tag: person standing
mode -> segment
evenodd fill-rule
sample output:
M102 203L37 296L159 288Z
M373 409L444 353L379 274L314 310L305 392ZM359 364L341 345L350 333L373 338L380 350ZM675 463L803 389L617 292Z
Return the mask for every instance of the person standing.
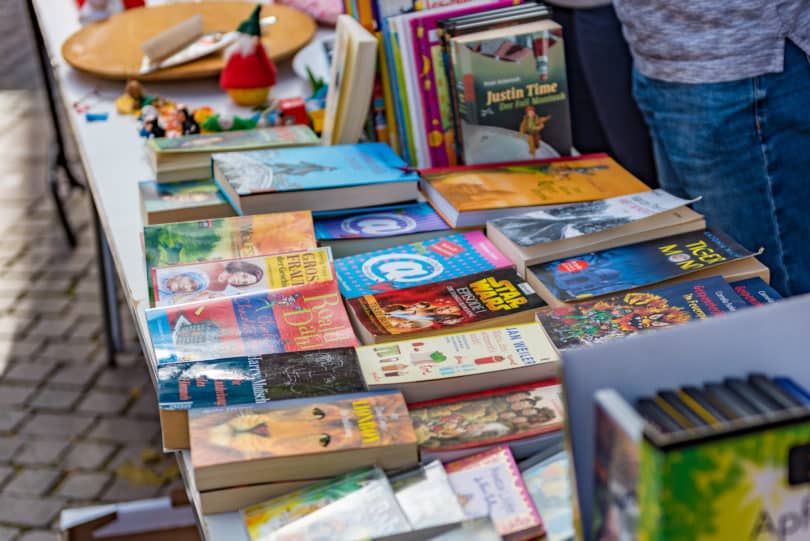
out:
M810 43L810 0L689 0L613 0L634 60L633 92L650 130L660 185L677 196L703 198L693 206L708 217L710 224L726 231L750 249L765 248L761 260L771 269L772 283L784 295L810 292Z

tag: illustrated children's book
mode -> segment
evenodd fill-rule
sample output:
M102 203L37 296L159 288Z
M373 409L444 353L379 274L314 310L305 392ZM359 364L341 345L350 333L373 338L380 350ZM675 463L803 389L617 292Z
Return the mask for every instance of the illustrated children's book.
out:
M538 328L535 322L517 325L458 332L356 348L360 364L369 389L398 388L409 403L480 391L548 378L554 375L560 360L552 343Z
M497 530L506 540L531 539L541 536L544 530L542 522L510 451L507 446L500 446L490 450L446 465L449 480L469 517L490 516Z
M774 303L783 297L770 285L760 278L750 278L750 279L733 282L730 285L746 304L756 306Z
M139 188L141 199L141 207L143 224L150 225L192 220L235 216L234 212L216 185L211 180L195 180L166 184L160 184L153 180L139 182Z
M529 447L543 447L543 435L557 433L561 430L564 417L564 408L561 395L561 387L555 378L540 382L518 385L502 389L462 395L443 399L411 404L410 409L416 435L422 453L423 461L427 457L445 460L454 457L464 456L502 444L518 444L513 450L522 458L540 450Z
M677 278L746 258L750 258L753 254L724 233L712 229L673 236L628 246L624 246L532 266L527 271L527 278L549 304L556 304L633 289Z
M158 365L169 363L269 354L273 353L353 346L357 343L335 282L324 282L315 284L253 294L150 309L146 311L146 319Z
M302 252L295 252L269 256L262 256L160 267L152 269L152 280L154 288L155 306L163 306L252 293L335 280L329 248L320 248Z
M746 303L722 277L711 277L699 280L644 289L637 289L624 294L599 299L544 308L537 312L537 319L558 350L601 343L617 338L635 335L643 331L668 328L696 319L702 319L746 307Z
M647 186L605 154L595 154L578 157L525 162L501 163L496 165L453 167L423 170L421 188L427 198L452 227L466 227L483 226L488 220L525 213L546 206L590 201L649 191Z
M339 259L334 262L342 294L348 299L447 280L489 270L512 266L512 262L499 252L480 231L450 235L411 244Z
M150 301L153 302L152 268L178 264L300 251L316 248L311 212L306 211L291 212L240 217L214 219L174 223L144 227L143 238L146 263L146 271Z
M539 460L529 459L525 462L529 464L520 463L523 478L542 521L546 531L545 535L548 541L571 541L575 540L574 517L571 501L572 496L569 475L568 455L564 450L560 449L547 456L545 452L538 455Z
M440 461L434 461L425 465L391 477L390 481L398 502L413 529L429 528L435 526L463 521L466 516L449 483L445 470Z
M468 331L484 327L511 325L533 321L535 310L546 305L531 287L511 269L499 269L435 283L351 299L348 303L349 312L356 329L364 344L368 344L393 341L404 335L414 338L456 330Z
M239 215L261 212L310 209L314 211L366 207L415 200L418 195L417 185L418 175L407 169L407 164L385 143L366 143L360 144L278 149L212 155L213 178Z
M386 469L414 466L418 460L416 440L407 407L401 394L395 391L372 392L269 402L265 404L214 409L193 409L189 411L189 427L191 442L191 459L198 490L206 490L250 484L322 478L337 475L351 469L376 464Z

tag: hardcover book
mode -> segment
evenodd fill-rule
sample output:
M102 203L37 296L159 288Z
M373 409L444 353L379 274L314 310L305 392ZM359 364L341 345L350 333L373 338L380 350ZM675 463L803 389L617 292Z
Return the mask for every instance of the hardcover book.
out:
M422 171L421 188L427 198L452 227L482 226L489 220L529 212L539 207L597 200L648 191L648 187L604 153L572 158L563 158L539 161L508 163L486 166L468 166L430 169Z
M253 294L150 309L146 310L146 319L158 365L176 362L182 362L352 346L357 343L335 282L323 282L315 284Z
M474 392L552 377L560 360L550 340L533 323L530 323L397 341L384 344L358 347L357 352L361 368L369 389L399 388L409 403Z
M636 335L642 331L664 329L696 319L703 319L745 307L746 303L722 277L711 277L700 280L661 286L648 289L637 289L624 294L595 300L544 308L537 312L537 319L558 350L601 343L617 338Z
M268 256L249 257L162 267L152 269L152 279L154 290L155 306L163 306L254 293L266 290L273 290L334 280L331 257L328 247L304 251Z
M264 255L312 249L316 247L311 212L300 211L240 217L213 219L149 226L144 227L143 237L150 302L154 302L151 268L169 265Z
M267 402L261 405L239 406L222 409L192 409L189 413L192 464L198 491L248 484L322 478L339 474L352 469L376 464L386 469L400 468L416 465L418 458L416 439L406 405L401 394L395 390Z
M512 262L499 252L480 231L450 235L411 244L339 259L334 262L342 294L348 299L438 282L489 270L512 266Z
M500 446L493 449L446 465L449 480L469 517L478 517L488 515L492 520L497 530L506 540L529 539L541 536L544 530L542 522L510 451L508 447Z
M733 289L745 303L751 306L756 306L774 303L783 297L770 285L760 278L751 278L745 280L737 281L730 284Z
M236 215L215 184L209 180L195 180L165 184L160 184L153 180L139 182L143 223L149 225L200 219L229 217Z
M562 430L564 416L564 407L561 394L562 390L556 378L539 382L519 385L506 388L411 404L410 411L417 440L424 460L426 456L444 459L452 453L456 456L469 454L501 444L526 443L533 438ZM528 453L518 452L522 456Z
M498 269L441 282L351 299L348 303L350 315L357 331L365 344L394 341L404 334L414 338L458 329L466 331L488 326L509 325L528 322L533 319L535 310L545 305L535 291L511 269Z
M417 468L391 477L390 482L397 500L413 530L464 521L466 516L447 478L446 473L440 461L434 461Z
M562 27L550 20L541 20L454 37L449 40L461 123L463 155L465 164L476 164L558 157L571 152L571 132Z
M712 229L673 236L628 246L624 246L532 266L527 271L527 277L548 303L566 302L638 288L676 278L752 256L753 254L724 233Z

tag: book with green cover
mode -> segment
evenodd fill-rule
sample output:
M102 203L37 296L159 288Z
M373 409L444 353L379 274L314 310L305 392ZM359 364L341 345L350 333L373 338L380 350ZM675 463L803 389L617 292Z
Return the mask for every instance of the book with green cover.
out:
M139 188L141 199L141 208L144 225L151 225L199 219L219 218L234 216L235 213L216 185L211 180L194 180L165 184L159 183L153 180L139 182Z

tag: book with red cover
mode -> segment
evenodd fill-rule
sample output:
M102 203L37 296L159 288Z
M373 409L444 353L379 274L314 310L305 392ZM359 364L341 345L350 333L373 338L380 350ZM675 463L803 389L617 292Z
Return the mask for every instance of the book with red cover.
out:
M331 281L263 292L251 295L223 298L151 309L146 311L146 318L158 365L176 362L192 361L352 346L358 343L353 332L335 281Z

